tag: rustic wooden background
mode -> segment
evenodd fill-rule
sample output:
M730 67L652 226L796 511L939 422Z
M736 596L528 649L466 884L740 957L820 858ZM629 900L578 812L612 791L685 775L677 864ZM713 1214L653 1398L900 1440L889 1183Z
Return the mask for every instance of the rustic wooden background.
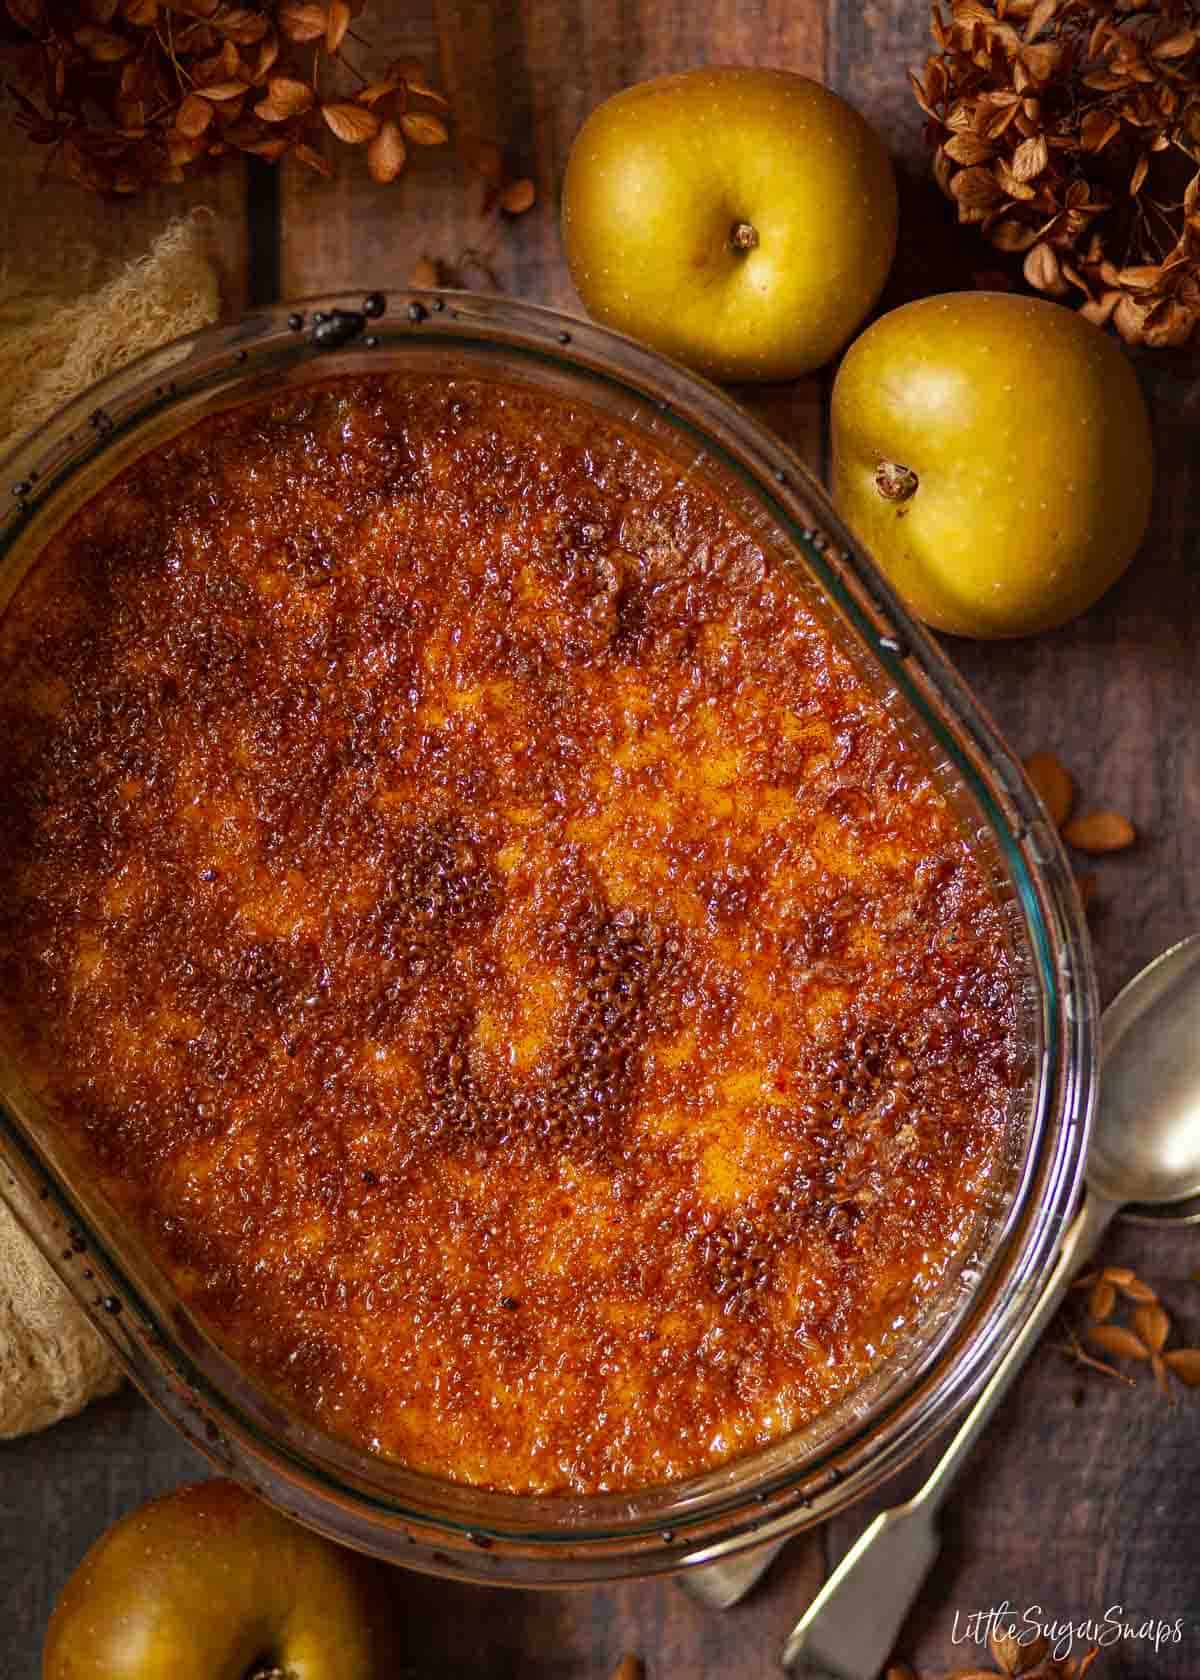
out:
M577 310L558 247L557 193L571 137L594 104L630 81L710 61L773 64L816 75L853 100L883 133L903 172L902 253L886 302L969 284L994 261L954 227L928 180L904 69L924 56L925 0L540 0L372 0L367 13L379 58L415 53L434 65L470 128L497 138L539 187L538 206L519 221L485 220L450 156L426 154L396 188L373 188L358 157L344 156L330 183L296 170L229 168L192 186L113 206L41 178L41 156L4 128L0 142L0 257L32 265L42 282L59 287L91 246L109 261L138 252L165 220L192 202L213 207L230 310L275 296L403 284L419 255L455 261L466 248L484 253L504 291ZM1133 1618L1184 1619L1182 1644L1129 1643L1107 1651L1092 1673L1100 1680L1193 1680L1200 1671L1200 1394L1169 1407L1145 1379L1132 1388L1075 1368L1043 1346L978 1453L945 1519L945 1552L900 1638L898 1654L937 1676L981 1655L963 1638L966 1615L1002 1603L1043 1607L1045 1619L1079 1621L1121 1603ZM1156 420L1160 469L1155 527L1132 573L1088 616L1056 634L1006 646L954 642L949 649L1020 752L1052 747L1074 771L1086 798L1127 810L1140 831L1135 851L1102 863L1093 931L1104 998L1163 946L1200 925L1200 543L1200 353L1140 363ZM669 1581L560 1595L472 1590L397 1573L396 1602L407 1618L413 1676L605 1678L626 1650L642 1654L652 1680L737 1680L772 1673L782 1638L821 1576L861 1528L863 1512L794 1545L753 1599L726 1616L703 1612ZM0 1447L0 1675L35 1680L44 1623L57 1591L91 1540L122 1511L205 1468L135 1395L128 1392L39 1437ZM1200 1234L1123 1229L1107 1249L1151 1279L1191 1339L1200 1337ZM826 375L752 398L814 467L824 467Z

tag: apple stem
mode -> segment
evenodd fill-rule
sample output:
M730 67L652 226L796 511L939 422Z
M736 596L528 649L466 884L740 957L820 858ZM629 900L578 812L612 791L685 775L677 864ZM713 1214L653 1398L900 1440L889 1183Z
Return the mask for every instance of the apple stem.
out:
M746 251L755 249L759 243L759 237L757 229L751 223L744 221L736 221L731 228L730 241L735 250Z
M909 500L916 492L919 486L919 477L911 468L889 460L883 460L878 463L874 476L875 487L882 498L892 502L903 502Z

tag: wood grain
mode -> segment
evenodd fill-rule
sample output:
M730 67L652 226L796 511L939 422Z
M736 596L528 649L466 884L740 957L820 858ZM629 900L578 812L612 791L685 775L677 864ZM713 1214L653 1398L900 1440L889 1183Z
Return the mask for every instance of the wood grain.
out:
M285 169L278 180L278 220L269 190L255 196L257 269L248 272L244 179L229 170L189 189L110 207L35 180L36 160L6 137L8 169L0 179L0 250L32 253L42 282L53 285L85 238L110 262L136 251L186 202L207 202L218 212L231 300L278 280L286 296L344 287L403 286L418 255L456 261L466 248L481 251L506 293L579 310L558 250L557 192L571 138L593 104L634 79L703 62L770 62L825 77L878 125L901 165L902 245L885 306L925 292L971 285L998 261L956 226L929 178L903 70L925 52L926 9L921 0L717 0L706 8L663 0L376 0L368 13L376 52L363 68L397 55L417 55L436 68L467 129L502 142L515 169L537 180L537 207L518 221L479 215L479 194L449 153L423 153L394 189L372 187L360 157L339 151L333 182ZM965 1636L965 1616L1005 1601L1061 1621L1099 1616L1118 1602L1135 1618L1184 1619L1182 1644L1129 1643L1104 1654L1095 1680L1190 1680L1200 1669L1200 1481L1195 1394L1168 1408L1143 1374L1134 1390L1069 1366L1049 1337L975 1456L945 1517L945 1550L901 1637L902 1653L933 1675L982 1657ZM946 644L1019 751L1051 747L1072 768L1084 799L1127 810L1141 834L1132 852L1100 862L1094 951L1105 997L1164 945L1200 924L1200 634L1200 391L1196 358L1140 362L1154 413L1160 464L1154 531L1130 576L1084 619L1051 636L1011 644ZM700 1611L669 1581L560 1595L472 1590L396 1573L395 1599L410 1628L407 1676L606 1680L627 1649L644 1656L650 1680L750 1680L771 1672L784 1633L811 1593L828 1558L838 1557L874 1506L793 1545L756 1596L726 1617ZM129 1392L38 1438L0 1447L0 1605L6 1620L4 1680L36 1680L41 1631L54 1595L88 1542L124 1509L202 1470L199 1460ZM1200 1236L1121 1229L1107 1248L1156 1284L1189 1340L1200 1341ZM742 395L819 468L828 377Z

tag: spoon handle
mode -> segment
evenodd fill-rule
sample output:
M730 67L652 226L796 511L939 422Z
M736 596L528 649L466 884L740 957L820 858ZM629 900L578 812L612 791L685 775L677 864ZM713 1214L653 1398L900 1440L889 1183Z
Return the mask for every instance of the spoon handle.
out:
M876 1680L939 1546L935 1517L963 1463L1065 1296L1079 1267L1091 1254L1118 1210L1118 1204L1088 1192L1029 1316L923 1486L909 1502L878 1515L835 1570L787 1640L781 1659L785 1672L800 1680Z

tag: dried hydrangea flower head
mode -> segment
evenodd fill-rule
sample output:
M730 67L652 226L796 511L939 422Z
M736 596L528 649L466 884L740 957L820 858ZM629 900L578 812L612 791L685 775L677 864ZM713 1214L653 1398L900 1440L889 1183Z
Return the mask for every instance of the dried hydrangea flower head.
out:
M410 147L438 146L449 140L448 102L416 60L396 60L372 81L348 57L347 46L370 47L352 28L366 0L281 0L256 6L206 0L6 0L8 12L27 42L13 51L17 80L7 88L17 105L17 120L33 141L51 147L68 174L83 186L105 193L132 194L153 183L180 182L190 168L232 153L250 154L274 163L289 154L322 176L331 173L322 145L327 134L350 147L364 147L369 174L380 184L391 183L404 171ZM505 183L496 148L460 137L459 147L469 168L483 177L489 200L511 211L534 202L531 182Z
M1024 254L1024 278L1040 292L1075 301L1089 320L1111 322L1126 341L1158 347L1184 345L1200 319L1200 4L1195 0L952 0L949 13L935 0L930 25L937 50L911 82L927 121L937 182L956 206L959 222L976 225L996 249Z

